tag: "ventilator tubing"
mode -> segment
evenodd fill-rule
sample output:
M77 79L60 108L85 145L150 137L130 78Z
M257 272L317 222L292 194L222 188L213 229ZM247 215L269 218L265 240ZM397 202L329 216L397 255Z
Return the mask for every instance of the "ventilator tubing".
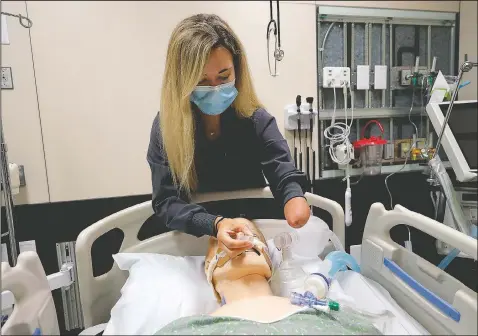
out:
M451 213L453 217L455 224L459 230L467 235L470 235L471 222L468 220L464 214L463 209L456 195L452 182L449 177L443 164L437 154L434 158L429 161L429 165L437 178L441 186Z
M446 269L451 262L459 255L461 251L459 249L455 248L446 256L445 256L443 260L439 263L437 267L443 270ZM475 225L473 225L472 229L471 236L476 239L477 237L477 226Z
M346 226L350 226L352 223L352 216L351 197L351 188L349 187L347 187L345 194L345 222Z

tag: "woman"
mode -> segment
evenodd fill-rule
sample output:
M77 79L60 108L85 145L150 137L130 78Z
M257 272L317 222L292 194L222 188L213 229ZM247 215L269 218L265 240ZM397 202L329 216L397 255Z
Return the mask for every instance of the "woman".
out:
M197 236L208 235L216 237L227 254L235 255L250 247L250 243L231 239L230 232L250 233L247 228L236 219L208 213L203 207L189 202L191 192L231 190L266 186L264 175L267 179L275 199L284 209L284 215L290 225L297 228L303 226L310 218L310 209L304 197L307 181L305 175L294 167L287 143L279 131L275 120L260 104L253 87L243 46L229 26L216 15L199 14L185 19L175 28L169 41L161 97L160 111L153 123L147 158L152 174L153 206L156 217L170 229L178 230Z
M370 321L350 311L343 311L324 313L311 308L304 308L291 304L289 299L273 295L268 281L272 275L272 267L265 240L259 229L251 222L244 219L239 219L244 225L249 226L252 233L259 242L253 250L248 250L233 259L222 255L215 238L210 239L205 265L206 276L211 279L212 288L216 296L223 304L218 310L209 315L184 317L172 322L156 333L158 335L214 335L224 334L237 335L333 335L337 334L348 335L377 335L381 334Z

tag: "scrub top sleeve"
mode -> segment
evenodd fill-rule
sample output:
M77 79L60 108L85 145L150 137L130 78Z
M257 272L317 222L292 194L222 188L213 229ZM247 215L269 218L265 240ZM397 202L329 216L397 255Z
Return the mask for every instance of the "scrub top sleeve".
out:
M169 228L190 234L199 237L204 235L215 236L214 222L218 216L210 214L202 207L196 204L190 203L186 197L180 193L174 184L168 162L162 149L162 144L159 125L159 115L157 115L153 122L147 156L147 160L151 169L152 187L152 204L155 215Z
M275 199L283 206L291 199L295 197L303 197L307 187L307 179L305 173L299 171L294 165L287 142L279 131L275 118L262 108L256 111L252 117L259 142L260 150L260 159L264 175L268 181Z

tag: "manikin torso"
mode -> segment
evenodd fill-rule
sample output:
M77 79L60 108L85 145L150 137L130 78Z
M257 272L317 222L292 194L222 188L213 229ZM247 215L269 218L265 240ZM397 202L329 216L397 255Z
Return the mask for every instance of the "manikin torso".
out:
M215 316L226 316L246 319L264 323L269 323L277 321L298 311L304 309L291 304L288 298L274 296L268 281L272 275L270 259L265 257L264 251L259 255L251 250L249 250L230 260L221 266L214 269L212 277L212 282L216 291L225 302L223 306L210 315ZM207 263L218 251L217 239L212 238L209 244L209 248L206 258ZM261 233L253 223L248 221L248 226L264 244L265 240Z
M241 318L264 323L271 323L282 319L302 309L302 308L291 304L288 298L279 297L272 294L269 284L264 276L257 274L252 274L233 281L219 283L215 286L220 290L221 295L227 303L210 315L215 316L225 316Z

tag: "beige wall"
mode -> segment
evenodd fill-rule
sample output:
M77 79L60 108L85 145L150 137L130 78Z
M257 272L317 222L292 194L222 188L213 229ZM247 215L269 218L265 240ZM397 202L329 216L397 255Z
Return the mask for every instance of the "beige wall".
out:
M460 6L460 33L459 56L459 63L463 62L465 54L467 54L470 61L478 61L478 47L477 43L478 29L478 22L477 17L478 5L478 1L461 1ZM469 80L472 82L460 90L459 99L465 100L478 98L478 70L476 67L464 75L463 81Z
M41 130L36 95L32 60L28 30L18 24L18 19L8 17L7 22L10 44L1 46L1 67L12 67L14 90L1 90L1 102L2 116L5 140L8 146L8 155L9 161L24 165L29 184L13 199L17 203L39 203L48 201L48 189L41 135ZM1 1L2 11L25 15L25 2Z
M151 122L159 105L159 95L167 43L170 33L180 19L198 12L216 13L227 20L240 37L246 48L257 91L269 111L276 116L281 130L283 123L282 112L285 104L293 103L297 94L304 96L316 96L315 8L313 1L283 1L281 5L281 36L286 58L279 64L280 76L276 78L269 77L266 58L265 29L269 15L269 1L252 2L232 1L193 1L189 2L117 1L112 2L80 1L30 1L27 6L34 25L31 31L38 87L40 109L50 192L50 200L48 195L31 59L27 30L20 27L14 19L9 18L8 23L11 45L2 47L2 65L12 64L15 91L2 91L2 108L10 151L10 160L26 165L28 187L19 202L39 203L151 193L150 174L145 158ZM322 1L317 3L324 4L450 11L459 11L458 1L412 2ZM24 13L24 2L2 1L3 10Z

